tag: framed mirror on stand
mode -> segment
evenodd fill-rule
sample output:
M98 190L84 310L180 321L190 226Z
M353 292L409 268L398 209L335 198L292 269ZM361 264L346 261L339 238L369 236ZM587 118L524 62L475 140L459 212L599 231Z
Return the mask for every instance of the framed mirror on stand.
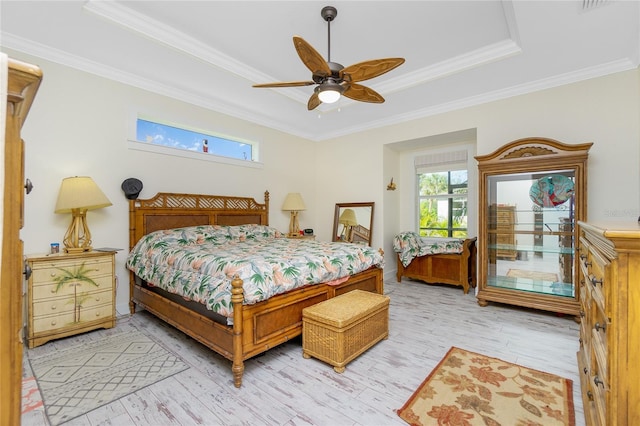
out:
M365 244L371 246L372 242L372 232L374 209L374 202L357 202L355 203L337 203L335 209L332 241L358 243Z

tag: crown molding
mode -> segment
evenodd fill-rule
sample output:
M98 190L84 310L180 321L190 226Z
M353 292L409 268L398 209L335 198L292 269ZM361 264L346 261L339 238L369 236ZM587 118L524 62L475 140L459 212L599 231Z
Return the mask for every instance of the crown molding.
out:
M323 134L322 140L325 140L374 129L407 122L475 106L556 87L630 70L638 68L636 62L630 58L626 58L572 72L519 85L474 96L413 111L409 113L396 115L340 130Z

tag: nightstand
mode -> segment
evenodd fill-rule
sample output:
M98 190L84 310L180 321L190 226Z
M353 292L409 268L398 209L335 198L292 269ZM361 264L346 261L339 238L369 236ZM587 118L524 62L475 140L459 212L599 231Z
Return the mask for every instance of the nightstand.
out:
M26 261L31 273L28 279L27 296L27 312L28 316L27 331L28 348L33 348L54 339L73 335L100 328L110 328L115 326L115 252L106 252L93 251L76 254L27 255Z

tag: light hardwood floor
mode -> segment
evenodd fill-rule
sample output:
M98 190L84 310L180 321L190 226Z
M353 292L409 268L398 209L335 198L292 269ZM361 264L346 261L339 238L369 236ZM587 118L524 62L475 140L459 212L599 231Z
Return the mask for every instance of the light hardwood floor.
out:
M303 359L299 339L286 343L246 363L242 389L233 388L230 362L144 312L118 319L117 328L132 324L170 348L190 365L189 369L73 420L64 425L151 425L406 425L395 413L422 382L451 346L455 346L573 379L577 426L584 425L576 357L579 327L571 318L538 311L493 304L483 308L477 305L473 292L466 295L457 287L433 285L404 280L401 284L394 281L385 282L385 291L390 297L390 336L347 365L344 374L337 374L332 367L314 359ZM26 352L52 350L113 333L115 329L97 331L51 342ZM48 424L41 411L36 410L23 415L23 426ZM29 375L28 362L25 362L25 376Z

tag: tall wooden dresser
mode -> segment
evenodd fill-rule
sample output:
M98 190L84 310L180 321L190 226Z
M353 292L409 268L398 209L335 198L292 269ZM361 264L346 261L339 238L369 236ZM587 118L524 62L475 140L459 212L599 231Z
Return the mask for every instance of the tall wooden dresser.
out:
M30 191L30 183L24 179L24 149L21 137L21 129L41 81L42 75L41 70L36 66L8 59L8 81L6 98L6 124L4 145L2 218L0 288L0 425L15 425L20 423L21 409L21 391L23 344L22 338L23 326L23 244L20 238L20 230L23 225L24 190ZM0 59L4 69L6 55ZM4 87L0 87L0 93L5 94Z
M640 425L640 225L636 224L626 227L620 225L606 226L577 222L580 228L579 255L581 295L581 307L580 350L577 354L585 416L587 425L631 426Z

